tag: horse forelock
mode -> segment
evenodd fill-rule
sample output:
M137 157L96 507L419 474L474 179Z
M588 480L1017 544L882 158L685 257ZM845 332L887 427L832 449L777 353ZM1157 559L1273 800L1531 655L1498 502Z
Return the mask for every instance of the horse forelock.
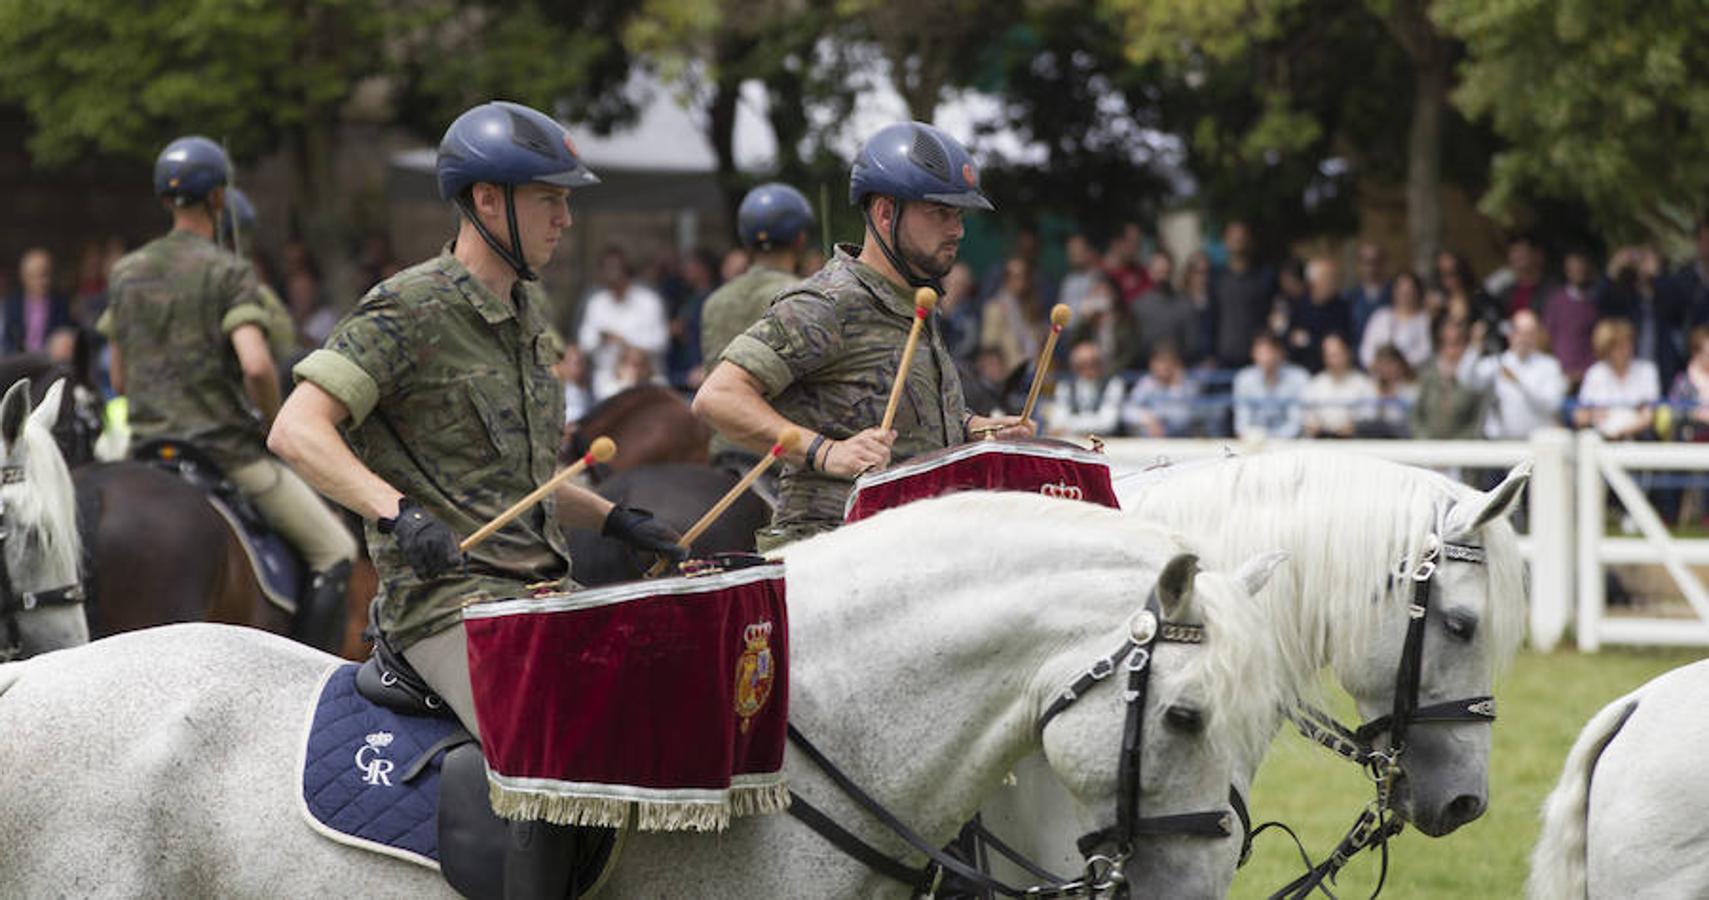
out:
M77 526L74 488L68 467L52 434L33 419L27 421L18 447L7 448L6 466L22 466L23 480L0 484L0 500L4 500L6 525L10 532L6 555L17 589L26 590L60 587L78 580L82 548Z
M1289 669L1328 663L1343 674L1367 660L1373 641L1405 614L1406 584L1390 577L1402 560L1416 558L1453 503L1476 496L1477 491L1439 474L1370 457L1318 449L1230 458L1217 465L1183 470L1178 476L1151 483L1137 499L1136 512L1179 528L1201 543L1218 566L1235 566L1251 555L1277 549L1288 550L1291 558L1260 595L1277 610L1274 618ZM1524 629L1523 567L1512 526L1502 520L1484 528L1479 537L1486 550L1484 608L1478 609L1493 667L1505 663L1517 648Z

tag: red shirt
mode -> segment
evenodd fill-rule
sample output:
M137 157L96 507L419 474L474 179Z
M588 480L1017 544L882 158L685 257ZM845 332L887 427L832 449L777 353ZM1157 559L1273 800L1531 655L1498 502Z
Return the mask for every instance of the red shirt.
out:
M1144 268L1137 265L1131 264L1107 269L1106 273L1114 282L1124 302L1130 304L1152 287L1152 280L1148 272Z

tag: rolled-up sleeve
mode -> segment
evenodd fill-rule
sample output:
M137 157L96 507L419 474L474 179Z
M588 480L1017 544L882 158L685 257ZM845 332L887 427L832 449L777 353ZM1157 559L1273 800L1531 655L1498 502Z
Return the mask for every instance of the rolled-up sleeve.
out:
M395 391L413 368L417 358L417 344L414 334L415 317L401 307L394 296L386 293L372 293L335 329L323 348L312 353L292 370L295 380L313 383L343 403L351 414L351 425L360 425L383 398Z

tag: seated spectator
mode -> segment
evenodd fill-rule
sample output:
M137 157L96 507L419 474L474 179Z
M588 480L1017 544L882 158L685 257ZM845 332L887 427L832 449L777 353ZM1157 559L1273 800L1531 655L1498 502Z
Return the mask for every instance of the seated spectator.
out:
M1106 366L1112 372L1123 372L1140 367L1141 359L1139 348L1139 327L1126 304L1119 299L1118 289L1111 279L1100 278L1082 302L1082 306L1064 336L1069 347L1084 341L1095 342L1103 355Z
M635 347L650 357L650 371L658 371L669 339L669 331L664 302L653 290L632 280L632 270L623 250L612 245L601 254L599 273L603 286L588 296L583 308L578 343L589 355L594 374L595 394L600 395L600 386L614 383L617 378L617 366L626 349Z
M1420 439L1455 440L1480 438L1488 394L1464 383L1460 377L1460 368L1470 344L1466 325L1452 320L1443 323L1438 332L1436 357L1426 366L1418 384L1417 397L1409 418L1412 436Z
M1160 343L1153 346L1147 373L1138 380L1121 410L1121 421L1128 434L1152 438L1189 436L1196 431L1196 403L1199 393L1199 384L1187 377L1183 360L1172 344Z
M1436 281L1443 297L1441 310L1433 317L1433 328L1438 335L1444 321L1458 322L1465 330L1468 346L1483 348L1487 345L1491 354L1502 350L1501 325L1502 317L1498 303L1482 288L1465 256L1445 250L1438 253L1435 261Z
M1105 265L1106 274L1116 285L1121 302L1129 307L1153 286L1153 278L1149 268L1140 264L1144 249L1145 239L1144 231L1138 223L1125 223L1118 235L1112 239L1106 254Z
M1033 291L1034 283L1029 264L1023 258L1013 257L1005 265L1005 277L1000 287L984 304L979 342L982 347L994 348L1001 353L1004 369L1011 372L1032 360L1038 352L1042 332L1047 326L1043 317L1042 305Z
M1276 438L1298 437L1303 427L1299 399L1310 377L1304 370L1285 361L1281 340L1269 331L1260 331L1251 342L1252 364L1241 369L1236 375L1233 386L1234 425L1235 435L1243 439L1271 437Z
M566 423L577 422L594 405L590 370L585 352L577 344L566 347L558 364L553 367L553 373L564 385Z
M652 354L637 346L626 346L620 352L617 363L609 375L603 375L595 370L593 377L593 399L597 403L630 388L645 385L667 385L668 383L654 367Z
M1685 367L1675 378L1669 390L1668 399L1676 425L1674 431L1678 440L1698 442L1709 441L1709 325L1699 325L1691 330L1689 338L1690 357Z
M1226 264L1209 272L1207 324L1213 325L1212 339L1206 343L1207 352L1214 356L1217 364L1225 368L1235 368L1249 358L1254 336L1268 329L1276 292L1276 277L1273 268L1258 262L1256 242L1248 223L1233 219L1225 226L1223 240L1228 252ZM1186 290L1193 297L1191 263Z
M50 338L54 332L75 327L68 298L53 289L53 259L48 250L38 247L24 252L19 263L19 290L6 298L4 313L3 349L5 353L46 353L49 348Z
M1370 373L1376 391L1375 410L1358 423L1357 431L1360 437L1387 438L1405 438L1409 436L1409 415L1416 402L1417 388L1414 371L1400 351L1392 345L1385 345L1378 348Z
M1329 437L1348 438L1354 435L1357 420L1371 416L1374 411L1376 390L1371 380L1352 365L1352 355L1345 338L1339 333L1332 332L1322 339L1319 355L1323 362L1323 371L1312 377L1302 393L1301 402L1304 434L1309 437Z
M962 375L963 391L968 410L978 416L1002 416L1007 409L1019 411L1024 404L1024 395L1018 403L1011 404L1007 396L1013 371L1006 367L1004 355L999 348L986 346L978 349L970 366L957 365Z
M1613 440L1633 439L1648 432L1653 424L1655 406L1661 396L1656 366L1649 361L1635 358L1635 336L1632 324L1624 319L1607 319L1594 327L1593 346L1598 361L1586 371L1572 419L1579 428L1593 427L1606 438Z
M1394 345L1412 368L1418 369L1431 357L1430 319L1423 307L1423 289L1420 279L1409 271L1401 271L1391 286L1391 304L1374 312L1366 326L1359 350L1359 361L1368 372L1372 368L1378 348L1386 344Z
M1070 378L1057 381L1054 398L1045 413L1046 433L1058 436L1114 435L1117 430L1125 387L1120 378L1110 374L1102 351L1095 341L1082 341L1073 345L1069 356Z
M1347 302L1351 321L1351 346L1358 346L1369 318L1378 309L1389 304L1389 280L1386 273L1386 255L1380 244L1366 240L1359 245L1357 259L1357 283L1343 294L1343 299Z
M1098 250L1084 233L1076 233L1069 236L1065 243L1065 250L1069 266L1069 270L1062 280L1058 293L1058 302L1067 305L1076 315L1080 314L1082 305L1098 283L1105 279Z
M1342 338L1344 346L1351 333L1352 317L1346 300L1338 295L1338 274L1333 261L1326 257L1317 257L1306 264L1306 296L1302 299L1295 299L1289 309L1287 333L1290 360L1312 372L1319 372L1325 365L1321 351L1325 338L1332 335Z
M1525 310L1540 312L1552 288L1545 279L1547 260L1544 250L1535 237L1524 232L1510 236L1507 247L1507 266L1491 274L1485 284L1486 291L1495 297L1499 310L1508 317Z
M1543 320L1554 354L1569 382L1576 383L1581 379L1596 357L1593 346L1592 333L1597 320L1601 290L1598 273L1587 250L1575 249L1568 252L1564 259L1565 284L1555 290L1548 296L1543 312Z
M1460 380L1469 387L1490 392L1490 403L1485 421L1484 435L1492 439L1525 440L1535 429L1556 425L1567 386L1559 364L1545 349L1546 336L1537 313L1529 310L1522 310L1512 316L1508 350L1496 355L1475 356L1468 353L1461 366Z
M980 306L976 284L971 268L964 262L957 261L943 279L944 292L937 305L937 318L945 348L958 363L970 363L978 350L981 335Z
M1662 384L1670 384L1689 352L1683 343L1685 314L1679 292L1665 283L1662 273L1665 267L1658 252L1652 246L1622 247L1613 256L1609 266L1609 280L1601 297L1600 318L1624 318L1634 325L1636 357L1655 362Z
M1149 270L1152 286L1133 303L1133 316L1139 339L1138 350L1142 366L1146 364L1157 347L1166 344L1171 345L1180 359L1197 360L1205 331L1203 302L1196 303L1185 291L1177 289L1173 283L1173 259L1167 251L1159 249L1151 255ZM1205 299L1203 289L1209 269L1202 257L1195 256L1195 263L1199 268L1198 282L1201 302Z

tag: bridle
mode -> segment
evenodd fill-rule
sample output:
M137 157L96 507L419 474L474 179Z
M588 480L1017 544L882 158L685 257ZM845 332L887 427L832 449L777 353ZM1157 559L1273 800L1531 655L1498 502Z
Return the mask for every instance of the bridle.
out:
M20 592L15 589L9 565L5 562L5 545L11 538L11 522L4 500L0 498L0 627L4 640L0 644L0 662L8 662L24 658L25 650L20 616L41 607L83 604L84 590L81 582L42 591ZM17 484L25 480L22 466L0 466L0 484Z
M1336 875L1357 852L1372 847L1382 848L1386 875L1387 842L1405 826L1403 820L1393 814L1393 788L1400 771L1409 731L1414 724L1428 722L1492 722L1496 716L1494 697L1484 695L1419 707L1424 637L1431 607L1431 582L1440 563L1451 561L1480 565L1487 564L1487 552L1480 546L1448 542L1430 533L1416 563L1402 559L1394 576L1411 582L1413 592L1407 608L1409 621L1397 670L1392 710L1353 729L1346 726L1321 709L1300 706L1288 714L1302 734L1345 759L1362 766L1374 784L1377 794L1333 852L1322 862L1272 896L1276 898L1303 898ZM1387 747L1379 750L1374 739L1387 733ZM1380 878L1373 898L1383 887Z
M1026 859L981 828L981 836L989 845L1044 881L1024 888L1008 885L942 849L916 832L863 790L791 724L789 739L850 798L930 861L922 867L912 867L860 839L792 791L789 813L849 856L922 895L930 895L946 873L986 895L1035 898L1111 895L1126 897L1127 885L1123 868L1140 836L1181 835L1225 838L1234 834L1234 821L1238 816L1245 838L1240 859L1243 864L1250 850L1250 827L1245 803L1231 785L1231 810L1142 817L1139 809L1145 703L1156 642L1199 644L1204 642L1204 626L1165 622L1155 587L1148 596L1146 606L1133 620L1129 635L1115 652L1096 661L1056 697L1039 718L1036 728L1041 737L1049 722L1117 671L1126 671L1125 720L1119 753L1116 821L1113 825L1084 835L1077 843L1087 865L1079 879L1063 879Z

